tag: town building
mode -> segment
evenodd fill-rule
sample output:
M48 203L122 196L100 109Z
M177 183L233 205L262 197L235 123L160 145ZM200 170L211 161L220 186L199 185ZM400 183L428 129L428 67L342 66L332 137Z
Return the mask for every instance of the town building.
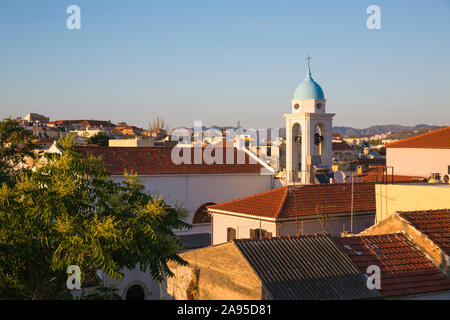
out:
M450 295L450 282L445 273L434 264L432 259L414 242L401 233L378 235L360 235L348 237L321 235L274 238L259 240L238 240L215 246L182 253L179 255L189 263L185 267L172 262L169 267L175 276L162 283L162 299L195 300L249 299L256 300L336 300L387 299L448 299ZM379 268L380 281L378 287L369 287L368 283L373 265Z
M23 124L29 125L38 124L45 124L50 121L49 117L36 113L30 113L23 117Z
M108 146L111 147L150 147L154 146L154 140L150 139L143 139L136 137L135 138L129 139L109 139L108 142Z
M368 183L357 183L353 185L345 183L325 184L287 186L231 201L209 206L207 208L212 220L212 244L216 245L236 239L251 239L321 233L338 235L344 232L357 233L374 224L376 211L375 192L375 185Z
M386 145L386 151L387 167L392 167L395 173L400 175L419 176L427 178L436 173L442 178L446 175L450 175L450 126L402 140Z

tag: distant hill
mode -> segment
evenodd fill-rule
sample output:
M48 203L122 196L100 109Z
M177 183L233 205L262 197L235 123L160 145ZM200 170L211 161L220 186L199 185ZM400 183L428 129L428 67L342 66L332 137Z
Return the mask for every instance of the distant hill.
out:
M395 124L389 125L374 125L364 129L360 129L351 127L333 127L333 133L337 133L342 136L353 137L370 136L378 134L388 133L389 132L393 133L392 138L400 139L440 128L439 126L433 126L424 124L420 124L413 126L406 126ZM210 127L203 126L203 130L213 129L226 130L237 130L237 128L232 126L218 126L214 125ZM286 136L286 128L279 128L279 136L285 138ZM270 138L270 129L267 129L268 133L268 138ZM195 128L186 128L192 132ZM173 128L170 132L172 132Z
M440 128L439 126L433 126L424 124L420 124L413 126L405 126L393 124L394 125L376 125L363 129L354 128L350 127L333 127L333 133L338 133L342 136L355 137L367 136L371 136L377 134L381 134L390 132L393 133L392 138L399 138L399 139L433 130ZM286 128L280 128L280 137L286 137Z
M440 128L439 126L432 126L424 124L420 124L413 126L404 126L396 124L390 125L375 125L364 129L360 129L349 127L333 127L333 133L338 133L342 136L354 137L355 136L369 136L377 134L381 134L389 132L395 133L400 132L415 131L413 130L425 131L432 130Z

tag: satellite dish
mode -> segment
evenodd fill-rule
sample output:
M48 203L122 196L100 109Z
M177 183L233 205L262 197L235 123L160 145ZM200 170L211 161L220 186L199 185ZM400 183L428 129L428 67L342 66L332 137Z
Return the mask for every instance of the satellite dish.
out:
M346 175L343 171L339 170L334 173L334 179L339 183L344 183L346 178Z

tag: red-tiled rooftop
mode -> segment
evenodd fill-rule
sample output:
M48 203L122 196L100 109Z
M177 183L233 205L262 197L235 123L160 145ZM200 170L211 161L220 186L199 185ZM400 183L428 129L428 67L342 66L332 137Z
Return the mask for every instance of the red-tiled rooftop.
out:
M392 175L391 170L387 170L387 168L383 166L376 166L370 168L360 175L357 176L363 178L358 182L369 183L380 183L384 182L391 183L417 183L425 181L425 177L416 176L396 175L397 174Z
M392 143L385 146L387 148L419 148L442 149L450 149L450 126L432 131L412 137L398 141Z
M386 158L360 158L355 161L357 165L374 166L386 166Z
M366 273L369 266L374 265L379 266L381 271L381 285L380 292L386 297L422 294L450 290L450 281L436 269L431 260L401 233L394 234L371 236L339 237L333 238L336 242L355 264L362 273Z
M142 175L177 174L228 174L251 173L260 173L263 167L258 163L250 162L249 156L245 154L245 162L242 164L238 163L238 152L243 152L236 149L228 148L223 149L223 164L208 164L203 161L199 164L194 164L194 149L188 148L183 150L191 153L191 164L175 164L172 160L171 155L172 151L172 147L117 147L81 146L76 148L85 155L101 156L106 165L107 171L113 175L123 175L125 171ZM226 155L234 150L234 164L226 164Z
M345 184L311 185L307 185L292 187L282 187L251 196L215 205L208 206L208 210L218 210L230 213L250 215L269 218L288 218L298 216L304 216L320 214L346 213L351 212L352 184ZM374 184L368 183L354 183L354 194L353 209L355 213L360 212L375 212L376 208L375 201L375 191Z
M400 216L405 219L415 228L427 236L448 255L450 255L450 213L449 209L441 209L439 210L417 211L399 212Z
M80 125L97 127L104 126L109 127L109 126L113 127L116 126L109 121L101 120L54 120L56 121L51 121L47 123L50 125L55 125L74 124L80 124Z
M354 148L345 142L346 141L334 142L333 140L332 145L332 150L333 152L338 151L354 151Z

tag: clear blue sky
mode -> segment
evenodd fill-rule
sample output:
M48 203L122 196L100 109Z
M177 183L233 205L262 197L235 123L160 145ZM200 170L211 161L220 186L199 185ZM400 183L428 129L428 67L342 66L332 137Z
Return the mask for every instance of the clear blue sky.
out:
M421 123L440 125L450 124L450 0L415 1L397 0L308 1L258 0L157 0L94 0L42 0L36 1L0 0L0 117L22 116L30 112L39 112L55 119L92 118L103 120L122 121L145 127L156 116L164 117L171 127L183 125L193 126L193 120L202 120L205 125L220 125L235 124L239 119L247 128L284 127L283 113L290 113L290 100L297 85L304 79L306 71L305 55L311 53L313 77L323 88L327 101L327 111L336 113L334 125L363 128L373 124L397 124L411 125ZM367 30L366 25L366 8L372 4L381 6L382 30ZM66 29L66 8L72 4L81 6L82 30Z

